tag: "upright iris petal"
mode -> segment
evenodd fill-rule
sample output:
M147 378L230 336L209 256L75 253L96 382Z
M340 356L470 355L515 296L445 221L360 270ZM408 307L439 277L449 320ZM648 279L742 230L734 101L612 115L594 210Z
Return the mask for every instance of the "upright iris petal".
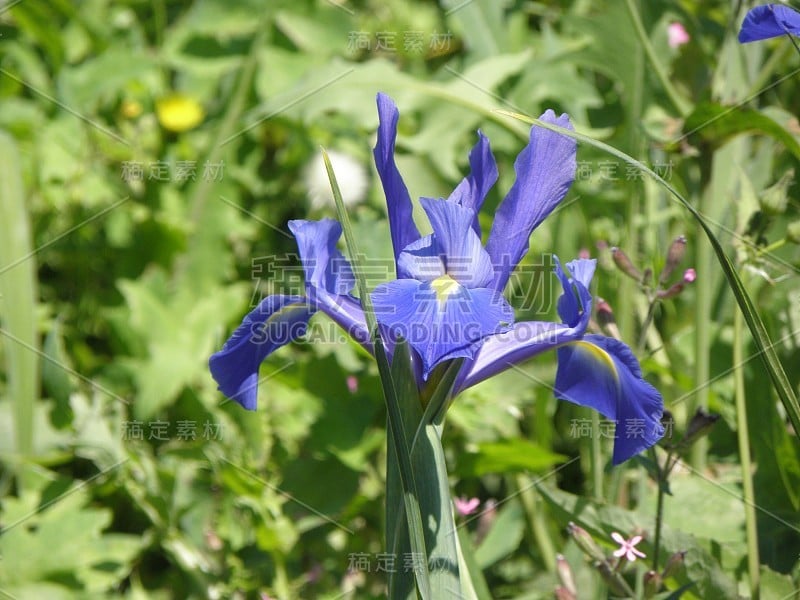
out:
M479 237L481 233L478 221L478 213L489 191L496 181L498 176L498 171L488 138L479 130L478 132L479 140L469 154L470 174L461 181L448 198L448 201L454 202L473 211L475 215L473 229Z
M423 360L423 375L424 379L436 364L445 358L471 357L476 349L472 344L483 337L501 331L513 322L513 311L499 292L488 287L493 278L493 270L489 257L472 227L475 212L454 202L422 198L421 202L431 222L433 234L409 245L398 258L398 270L407 277L378 286L371 295L378 322L394 334L407 340Z
M753 8L747 14L742 24L738 39L741 43L745 43L767 39L787 34L800 36L800 13L786 6L778 4L768 4Z
M377 142L373 155L386 197L389 225L396 259L405 247L421 237L412 218L413 207L408 190L397 168L394 158L395 143L399 113L395 104L386 94L378 93L377 100L379 119L379 126L377 134Z
M486 246L496 270L493 288L503 290L513 270L528 250L530 234L555 208L565 196L574 178L576 167L576 141L566 136L534 125L531 130L529 143L518 156L515 162L516 180L508 194L498 207ZM572 130L572 126L566 113L557 118L552 110L548 110L541 116L540 120Z

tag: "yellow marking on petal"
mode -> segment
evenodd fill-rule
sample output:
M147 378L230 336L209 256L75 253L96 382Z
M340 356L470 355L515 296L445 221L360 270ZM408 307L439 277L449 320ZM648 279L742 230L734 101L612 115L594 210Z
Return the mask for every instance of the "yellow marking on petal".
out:
M446 302L449 296L459 292L462 286L449 275L445 274L431 281L431 286L434 291L441 309Z
M615 364L611 356L603 349L589 342L581 340L572 343L580 349L585 351L598 362L603 364L613 375L615 380L619 382L619 375Z

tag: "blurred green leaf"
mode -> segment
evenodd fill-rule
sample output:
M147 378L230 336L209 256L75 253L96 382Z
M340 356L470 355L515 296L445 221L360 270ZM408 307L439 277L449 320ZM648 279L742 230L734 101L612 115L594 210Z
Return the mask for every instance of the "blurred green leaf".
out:
M464 477L478 477L491 473L508 473L526 470L536 472L548 470L555 465L566 461L568 457L553 452L523 439L511 439L495 443L487 443L479 444L477 452L461 454L458 460L457 472Z
M512 499L497 509L497 518L493 522L490 530L475 551L475 559L480 568L485 570L511 554L518 548L523 538L526 525L524 512L520 503L516 500Z
M767 135L784 145L796 158L800 158L800 145L794 136L772 118L756 110L742 107L732 107L714 103L705 103L697 106L685 121L683 129L690 142L694 144L701 142L708 144L711 149L718 148L734 137L746 133L757 133Z

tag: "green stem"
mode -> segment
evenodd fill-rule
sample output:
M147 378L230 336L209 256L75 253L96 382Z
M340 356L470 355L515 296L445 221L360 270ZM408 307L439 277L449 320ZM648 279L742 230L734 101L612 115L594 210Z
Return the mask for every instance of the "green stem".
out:
M710 327L710 318L712 299L712 286L707 283L695 286L695 359L694 378L696 389L693 400L689 406L689 412L687 419L699 409L707 410L707 383L710 377L710 348L711 344ZM699 242L703 236L702 226L698 225L696 236L698 241L696 254L696 268L698 273L707 275L713 272L712 264L713 262L712 251L709 245ZM701 437L691 446L690 461L695 470L703 471L706 467L708 447L707 437ZM707 214L709 190L701 191L699 211L703 214Z
M681 116L687 116L691 110L691 104L683 98L672 84L663 66L656 55L655 51L650 42L649 37L645 29L634 0L625 0L628 11L637 35L654 72L670 100Z
M734 372L734 387L737 418L737 435L742 473L742 480L745 508L746 537L748 550L747 557L751 596L752 600L758 600L759 596L760 565L755 507L755 498L753 485L746 404L743 364L746 362L744 358L743 319L741 312L737 311L734 315L733 332L733 364L737 365Z
M787 242L787 238L785 237L781 239L774 242L763 248L758 251L759 256L770 253L784 246Z
M537 507L537 495L524 475L518 475L514 482L520 494L520 498L530 527L532 536L547 570L554 574L556 570L556 555L557 551L548 530L546 516L542 507Z
M659 466L657 454L655 448L651 448L650 451L651 458L655 466L657 475L657 501L654 540L653 561L652 569L658 573L658 567L660 551L660 544L663 519L664 499L667 480L669 474L668 467L671 455L668 453L665 464L663 469Z
M654 299L650 301L646 318L642 324L637 346L637 352L641 355L645 348L647 340L647 335L649 328L653 321L658 301Z
M292 596L284 556L278 552L272 554L274 563L275 573L273 581L273 585L276 595L279 600L289 600Z

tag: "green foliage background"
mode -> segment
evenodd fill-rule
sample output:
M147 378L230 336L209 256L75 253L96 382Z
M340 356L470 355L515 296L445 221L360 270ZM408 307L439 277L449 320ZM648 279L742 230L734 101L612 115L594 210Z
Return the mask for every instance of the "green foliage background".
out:
M349 154L365 166L367 198L351 210L360 245L372 258L390 258L383 196L371 163L377 90L391 94L401 109L397 159L412 196L446 196L467 170L467 154L479 127L490 137L501 171L484 213L490 215L513 180L513 160L527 139L527 127L493 111L503 109L536 116L548 108L569 113L579 131L617 147L655 169L704 213L741 272L796 391L800 375L799 251L786 231L798 218L797 185L788 186L788 202L775 204L764 191L795 167L800 153L798 54L786 38L742 47L735 41L743 2L637 2L648 44L671 89L660 79L624 2L430 1L86 1L25 0L0 7L0 495L0 596L12 598L378 598L385 594L377 557L383 550L385 417L376 366L354 343L330 338L320 317L313 342L293 344L270 357L262 368L259 411L250 414L218 394L206 361L272 283L258 266L296 251L286 220L336 215L333 206L309 208L306 166L321 146ZM795 598L800 567L800 446L747 339L741 364L733 361L735 302L693 221L663 190L615 158L581 145L578 178L562 206L532 236L529 267L551 252L567 260L586 249L600 260L593 292L612 306L623 338L634 347L647 312L646 297L614 266L608 247L621 246L640 268L661 269L669 242L682 233L689 239L683 267L696 267L697 282L660 306L639 357L648 379L662 391L679 437L698 404L722 416L708 437L674 473L665 505L664 553L687 550L685 567L666 582L669 591L691 582L685 598L726 598L750 593L733 374L744 372L764 598ZM607 598L609 590L564 529L570 520L584 527L610 553L610 532L645 533L641 548L651 557L657 492L644 459L603 471L599 487L592 481L593 438L575 433L590 413L552 398L555 356L544 356L461 394L448 414L444 440L454 493L495 502L478 517L460 520L489 598L550 598L557 583L554 553L566 555L583 598ZM554 292L547 276L519 276L514 300L520 318L555 319ZM186 132L168 131L155 103L175 92L201 105L204 119ZM678 49L668 46L667 26L683 22L692 40ZM647 558L626 573L640 592ZM600 439L601 459L610 458L610 439ZM180 165L192 165L195 177L179 177ZM357 557L367 557L370 568L352 568ZM205 165L222 165L214 178Z

